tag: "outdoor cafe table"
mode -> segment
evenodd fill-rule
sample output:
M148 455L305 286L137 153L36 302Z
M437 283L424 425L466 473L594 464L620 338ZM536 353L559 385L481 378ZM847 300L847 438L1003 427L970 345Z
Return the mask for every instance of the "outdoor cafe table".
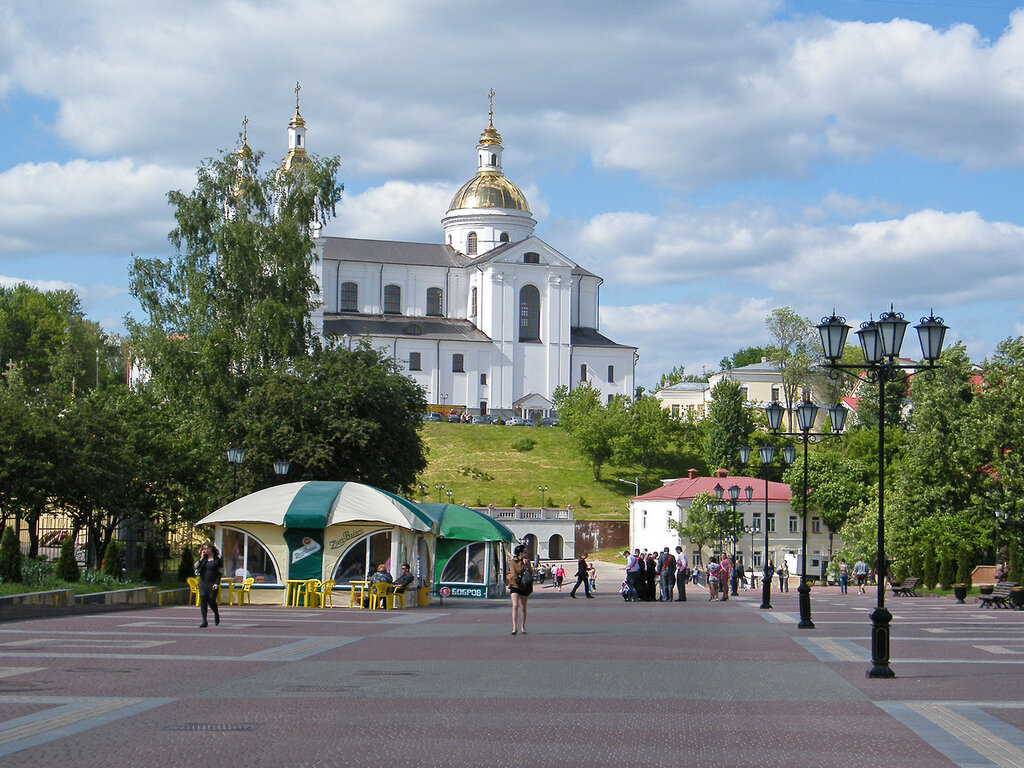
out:
M224 592L227 591L228 595L228 605L232 604L234 589L234 582L232 578L225 577L220 579L220 586L217 599L218 604L224 604Z
M362 581L350 581L350 587L351 591L350 596L350 607L362 607L364 598L369 588L370 583L367 579ZM359 591L358 598L356 598L356 593L357 587Z
M302 591L302 587L307 583L308 579L288 579L286 583L285 600L284 605L290 607L296 607L300 605L300 599Z

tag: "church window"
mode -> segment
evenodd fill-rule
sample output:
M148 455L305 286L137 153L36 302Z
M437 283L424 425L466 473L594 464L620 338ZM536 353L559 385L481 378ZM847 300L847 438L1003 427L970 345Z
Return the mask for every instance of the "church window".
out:
M580 382L587 382L587 364L583 363L580 368Z
M478 236L476 232L472 232L468 234L467 254L472 255L477 254L478 250Z
M538 253L532 252L526 252L523 257L523 263L530 264L540 264L540 257Z
M519 313L519 341L537 341L540 337L539 331L540 321L540 292L534 285L526 285L520 290Z
M495 167L496 163L496 154L492 153L490 155L490 165Z
M506 232L502 232L498 240L502 243L506 243L510 242L510 235Z
M358 285L353 282L346 282L342 284L340 292L339 311L344 312L358 312Z
M459 353L455 353L452 357L452 372L465 372L464 365L464 355Z
M481 373L480 376L480 385L486 386L487 384L487 374L485 373Z
M610 365L608 367L608 372L607 379L608 383L615 383L614 372L614 366Z
M421 371L421 354L418 352L410 352L409 357L409 371Z
M443 295L441 289L436 287L427 289L427 310L426 314L429 316L443 316L442 305L442 299Z
M385 285L384 292L384 314L401 314L401 286L394 284Z
M478 290L475 286L471 290L470 317L476 317L477 311Z

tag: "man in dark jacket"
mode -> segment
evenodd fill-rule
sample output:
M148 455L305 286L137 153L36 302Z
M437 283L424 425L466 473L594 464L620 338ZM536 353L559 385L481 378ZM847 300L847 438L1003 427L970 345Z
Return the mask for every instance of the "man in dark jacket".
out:
M666 546L658 557L657 564L657 569L660 579L660 591L659 600L672 602L673 598L672 595L675 584L676 576L676 563L675 558L671 553L669 547Z
M591 598L588 575L588 569L586 560L587 554L585 552L580 555L578 562L578 568L576 573L577 581L570 593L570 596L575 599L575 593L581 584L585 587L585 597Z

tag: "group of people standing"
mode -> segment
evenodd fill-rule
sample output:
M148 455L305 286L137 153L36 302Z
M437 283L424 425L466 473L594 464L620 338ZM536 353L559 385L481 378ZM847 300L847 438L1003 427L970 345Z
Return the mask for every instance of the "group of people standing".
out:
M674 555L667 546L659 553L649 552L641 553L640 548L631 553L626 549L622 554L627 558L626 569L626 576L621 592L625 601L686 601L685 586L691 574L687 559L681 547L677 546Z

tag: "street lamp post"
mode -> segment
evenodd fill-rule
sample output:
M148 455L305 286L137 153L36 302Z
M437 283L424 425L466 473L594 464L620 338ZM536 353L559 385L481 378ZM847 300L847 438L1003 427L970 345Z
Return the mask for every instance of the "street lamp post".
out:
M453 503L452 502L453 490L449 489L445 491L448 501L449 504Z
M540 509L544 508L545 495L549 488L545 485L538 485L538 491L540 495Z
M754 542L754 534L759 533L760 531L760 527L755 525L744 527L744 532L750 535L751 539L750 552L751 563L750 561L751 583L751 588L756 588L755 575L753 560ZM752 494L753 488L749 486L747 488Z
M998 567L1000 563L999 543L1000 537L1000 525L1002 520L1005 519L1005 514L999 510L995 510L994 514L995 516L994 547L994 564Z
M782 418L785 408L776 401L765 407L770 431L777 436L794 437L803 444L803 490L800 585L798 588L800 617L798 629L813 629L814 625L811 619L810 586L807 577L807 524L808 484L808 444L829 437L839 437L845 425L846 409L840 404L829 406L828 411L833 430L831 434L810 434L820 408L808 399L795 408L799 432L779 432ZM787 465L792 465L795 460L795 449L790 444L783 448L784 460Z
M442 482L442 484L435 483L434 486L438 493L438 503L441 503L441 493L445 490L445 486Z
M285 477L288 473L290 466L289 460L279 459L273 462L274 474L280 478Z
M864 357L863 365L848 365L840 362L850 327L843 318L835 314L822 320L818 327L826 362L823 366L832 378L837 379L843 371L863 373L868 380L878 385L879 414L878 437L878 507L877 534L878 540L876 565L877 597L876 607L872 614L872 667L866 672L869 678L891 678L896 676L889 665L891 613L885 608L885 590L884 581L886 572L884 519L885 421L885 384L895 379L901 369L912 369L929 379L933 378L947 328L941 319L931 313L916 326L924 363L907 365L897 362L908 322L890 305L890 311L881 314L879 320L863 322L857 332Z
M728 488L728 494L731 505L731 513L728 524L728 539L732 546L732 562L734 569L736 566L736 541L739 527L737 523L737 504L741 490L739 486L734 484ZM716 484L714 491L719 500L718 512L722 515L725 511L723 503L723 495L725 491L720 484ZM750 504L753 494L753 486L746 486L745 491L746 503ZM736 580L731 579L730 593L733 597L738 595Z
M768 524L769 504L769 485L768 470L775 456L776 450L775 446L766 443L759 448L759 455L764 472L765 490L764 543L763 573L762 578L762 603L759 609L772 610L771 599L771 588L772 574L768 572L769 554L769 528ZM749 446L743 445L739 447L739 459L741 466L746 466L752 450Z
M237 471L239 466L243 463L245 455L245 449L236 447L227 448L227 459L232 466L233 472L233 497L237 497Z
M617 478L618 482L628 484L634 485L635 492L635 496L639 496L638 476L636 476L633 481L621 478Z
M424 499L424 495L426 487L423 483L418 483L418 487L420 494L420 502L422 503Z

